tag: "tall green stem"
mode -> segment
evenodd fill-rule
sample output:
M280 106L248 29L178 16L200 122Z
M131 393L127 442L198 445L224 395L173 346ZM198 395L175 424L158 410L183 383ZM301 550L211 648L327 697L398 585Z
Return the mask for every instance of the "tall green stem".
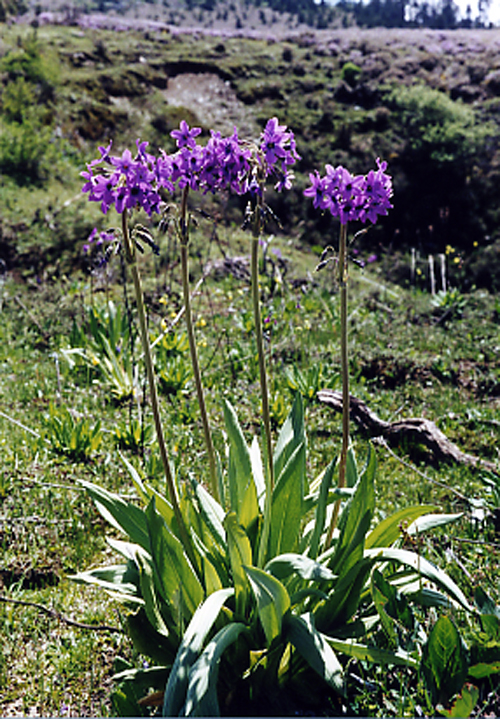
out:
M210 481L212 494L219 502L216 455L207 411L198 357L194 328L192 319L191 300L189 286L189 257L188 253L189 233L187 218L187 209L188 185L183 190L181 205L180 228L181 239L180 244L181 265L183 296L186 326L190 350L190 354L193 371L198 402L200 409L205 442L209 459Z
M269 484L271 493L274 487L274 472L270 417L268 388L263 339L260 300L258 261L259 240L261 236L262 198L259 197L255 210L255 218L253 228L253 233L251 253L251 277L253 310L259 366L262 406L262 413L266 442Z
M340 341L341 363L342 399L342 443L339 466L338 488L344 488L346 481L346 471L347 457L350 441L349 418L349 406L350 402L349 385L348 350L347 309L347 290L348 274L347 251L347 224L341 224L339 247L338 276L340 292ZM337 520L340 507L340 498L335 504L327 539L326 546L330 545Z
M125 257L127 263L130 268L133 281L136 300L140 332L149 387L151 405L159 448L166 479L168 492L179 531L181 541L194 569L198 573L198 567L188 532L181 513L174 480L171 469L162 425L153 362L151 354L142 286L137 260L135 246L131 240L128 228L128 214L125 208L122 214L122 227Z

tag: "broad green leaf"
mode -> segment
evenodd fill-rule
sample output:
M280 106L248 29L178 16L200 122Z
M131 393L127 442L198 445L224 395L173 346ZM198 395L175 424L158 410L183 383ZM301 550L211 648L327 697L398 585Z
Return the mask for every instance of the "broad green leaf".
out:
M156 510L153 496L146 511L147 516L151 550L155 573L155 577L160 593L165 601L172 609L173 613L180 612L184 618L189 619L204 599L204 591L191 565L186 556L182 543L170 530L163 519Z
M148 498L154 497L156 510L162 517L170 529L172 528L175 516L172 505L170 503L163 495L150 485L147 483L143 483L148 493Z
M299 554L287 553L274 558L266 564L265 569L278 579L283 579L293 573L305 580L323 580L327 581L335 578L330 569L309 557Z
M166 625L158 604L158 599L155 584L154 569L151 557L139 554L136 559L140 569L140 581L141 593L145 603L144 608L148 619L152 626L157 632L165 637L169 637L170 633Z
M121 452L118 452L120 458L122 462L125 466L127 470L139 496L144 504L148 504L149 498L148 493L137 470Z
M143 605L143 601L138 591L140 580L139 574L135 565L131 561L126 564L112 565L81 572L69 577L72 581L83 584L88 584L100 587L120 600L124 602L130 602Z
M398 511L381 521L377 525L369 534L366 539L365 548L383 547L389 547L402 536L401 525L413 522L415 519L436 508L431 505L417 505L419 506L408 507Z
M495 661L497 662L489 663L481 662L469 667L468 674L471 677L475 679L480 679L488 677L494 674L500 674L500 661Z
M244 570L248 578L257 603L257 608L260 620L265 633L268 645L270 645L273 639L280 635L283 617L290 607L290 598L286 589L276 578L261 569L245 566Z
M243 623L231 623L220 630L208 644L192 668L189 674L189 681L183 715L188 716L216 717L220 716L219 704L217 694L217 683L220 660L225 650L239 638L240 634L248 630Z
M128 633L133 643L135 651L153 659L157 664L166 665L171 665L174 660L178 645L178 641L177 636L173 647L171 637L167 637L158 633L153 627L150 622L143 607L141 607L137 612L133 613L129 612L126 616L126 620Z
M329 593L327 601L318 604L314 613L316 625L320 631L331 633L339 627L344 627L358 609L362 592L365 586L371 567L371 561L363 558L353 565L350 570L336 582L333 592Z
M474 597L475 603L481 614L486 615L492 615L500 619L500 609L484 590L482 587L479 586L474 589Z
M349 448L347 455L346 468L346 488L354 488L356 485L359 479L355 455L353 449Z
M127 502L117 495L110 492L94 484L80 479L79 482L86 490L93 500L102 516L114 527L128 536L131 541L138 544L147 551L149 551L149 537L146 517L144 512L134 504Z
M292 552L296 547L303 518L305 444L298 445L280 474L272 496L269 552L272 557L287 552Z
M236 613L238 617L243 617L245 613L245 609L249 588L247 577L243 568L252 566L252 549L248 538L243 528L238 523L235 512L230 512L226 517L224 523L227 535L227 541L232 574L235 591L236 607Z
M225 425L229 442L229 467L228 476L231 511L235 512L239 522L244 528L248 528L253 521L258 517L259 509L257 498L257 491L253 476L250 450L245 440L235 412L231 404L225 400L224 409Z
M388 581L384 577L377 569L373 570L371 580L371 591L374 604L380 618L381 624L391 649L396 649L398 645L398 634L396 624L408 631L412 631L414 627L414 618L405 596L398 593L397 589Z
M455 700L450 708L446 709L440 706L435 708L444 716L458 719L472 716L479 697L479 689L471 684L465 684L460 695Z
M252 441L250 449L250 456L252 467L252 473L256 488L258 502L261 513L264 513L265 503L265 497L266 491L264 473L260 449L257 437L255 436Z
M441 616L433 627L426 643L423 648L421 666L428 690L431 694L434 704L439 703L447 704L449 699L462 688L468 673L468 664L464 647L459 633L451 619L447 616Z
M329 563L331 570L341 577L349 571L363 556L365 538L369 530L375 504L374 483L376 468L376 454L370 449L367 465L356 486L354 494L344 508L339 521L339 529L340 533L335 552Z
M184 634L171 670L165 692L163 708L163 716L178 716L185 702L190 670L192 666L197 660L206 638L211 630L220 613L221 608L228 598L235 593L232 588L217 591L208 597L196 610Z
M456 521L465 515L462 513L456 513L454 514L428 514L421 516L414 520L407 530L408 535L418 534Z
M443 590L455 601L468 611L473 612L474 608L469 604L464 594L451 578L442 570L437 567L423 557L407 550L381 547L365 550L365 556L374 561L393 561L410 567L423 577L427 578Z
M198 504L199 510L205 523L212 535L219 545L225 546L226 540L225 532L223 524L225 514L223 508L201 484L192 478L191 483L193 487Z
M325 636L318 632L314 625L310 614L306 614L299 617L292 615L287 616L285 623L287 638L313 669L332 687L340 694L344 695L343 668Z
M355 642L351 640L347 641L324 635L325 639L332 648L341 653L358 660L369 661L377 664L386 665L408 666L417 668L420 662L407 652L401 649L394 651L381 650L373 647L369 647Z
M300 393L296 393L292 408L279 433L273 456L274 470L276 481L278 480L281 473L291 456L301 444L305 444L306 437L305 436L303 403ZM307 483L307 479L305 479L304 491L308 492ZM305 459L304 461L304 478L305 476Z
M316 512L314 526L310 542L309 555L315 560L318 556L321 538L325 527L326 514L330 488L332 484L334 473L338 459L334 459L328 466L322 478L317 501Z

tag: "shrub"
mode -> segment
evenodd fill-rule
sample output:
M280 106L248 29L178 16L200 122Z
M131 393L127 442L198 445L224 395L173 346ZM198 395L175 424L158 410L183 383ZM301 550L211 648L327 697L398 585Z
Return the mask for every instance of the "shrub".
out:
M430 161L442 166L452 163L462 163L474 156L487 137L493 133L492 128L476 121L474 110L461 102L451 100L445 93L423 85L416 85L411 87L394 89L389 96L389 103L398 115L406 131L406 140L411 153L423 161Z

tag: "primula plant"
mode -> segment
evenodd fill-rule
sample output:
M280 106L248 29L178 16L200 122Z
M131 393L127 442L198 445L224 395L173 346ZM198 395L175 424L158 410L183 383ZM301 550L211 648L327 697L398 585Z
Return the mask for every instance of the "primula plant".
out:
M84 190L105 214L113 207L121 216L121 231L111 241L121 248L132 277L155 429L166 481L166 496L154 488L125 460L138 500L133 502L87 482L83 483L101 513L123 537L107 540L120 557L119 563L78 574L76 580L99 586L124 605L130 636L137 650L148 657L148 667L122 666L113 698L119 715L137 715L159 705L164 716L239 714L290 714L297 709L339 714L357 680L356 668L368 664L398 666L412 672L419 667L422 653L431 658L424 621L426 607L472 609L459 587L443 572L418 553L403 547L404 540L457 517L434 515L432 506L408 507L374 525L376 458L369 448L364 468L359 471L349 443L347 349L347 221L373 221L391 207L391 182L383 162L365 177L353 177L345 169L327 166L325 178L313 173L309 194L317 207L341 218L339 269L342 327L342 377L344 397L343 443L338 462L335 456L319 477L308 476L307 439L301 394L297 393L292 409L273 442L260 308L258 261L259 240L267 214L265 187L270 178L279 191L291 187L291 167L298 158L293 133L272 117L257 142L241 141L236 130L227 139L213 131L205 146L197 143L201 131L184 123L172 133L179 147L173 155L148 153L146 143L138 141L136 155L127 150L119 157L110 155L111 147L100 149L100 157L87 167ZM189 192L249 194L249 209L244 223L252 228L251 253L252 301L262 403L262 438L247 441L231 403L222 405L228 456L226 466L215 452L197 356L188 280ZM174 473L162 426L153 358L136 255L137 246L155 241L130 219L139 210L164 216L167 208L179 235L186 328L197 398L205 434L208 476L193 477L186 457L188 482L181 484ZM180 197L175 215L172 209L174 197Z

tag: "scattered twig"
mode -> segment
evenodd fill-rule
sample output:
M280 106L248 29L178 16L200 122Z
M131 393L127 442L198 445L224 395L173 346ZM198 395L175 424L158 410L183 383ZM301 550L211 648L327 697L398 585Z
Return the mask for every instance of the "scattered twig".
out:
M116 633L123 633L123 630L119 628L106 625L98 625L82 623L71 619L63 615L59 612L53 609L51 609L41 604L24 600L13 599L2 595L0 595L0 602L35 608L64 623L70 626L76 627L81 629L97 631L106 631Z
M392 458L396 459L400 463L407 468L411 470L429 482L449 491L454 494L461 500L467 504L470 504L470 500L464 495L454 488L440 481L430 477L416 466L400 457L391 449L383 437L379 437L374 440L384 448Z
M351 395L350 400L350 413L353 419L360 427L376 437L382 437L388 442L396 445L403 439L408 439L425 446L431 452L438 461L454 462L477 468L486 469L498 475L498 470L494 463L463 452L444 435L432 421L422 418L410 418L394 422L384 421L361 400ZM342 396L340 392L328 389L318 391L318 399L337 411L342 412Z
M19 297L18 295L14 295L13 299L21 308L27 315L39 331L43 338L44 342L48 342L49 338L50 338L50 334L45 331L41 325L38 320L33 314L26 306Z
M22 429L30 433L39 439L41 435L39 433L23 424L17 420L4 413L0 410L0 416L21 428Z

